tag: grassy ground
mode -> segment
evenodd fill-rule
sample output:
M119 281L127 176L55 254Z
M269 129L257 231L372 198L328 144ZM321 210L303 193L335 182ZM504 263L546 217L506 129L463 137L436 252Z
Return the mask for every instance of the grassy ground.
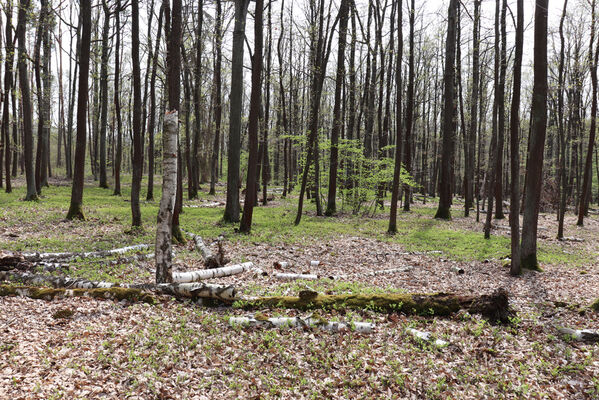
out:
M461 314L448 318L380 314L371 310L339 312L334 310L318 314L328 320L375 322L374 334L328 333L315 329L252 329L230 328L228 318L248 314L239 308L209 308L168 300L158 305L129 304L80 298L48 302L18 298L0 298L0 398L89 399L95 398L184 399L232 398L445 399L516 398L599 399L599 354L596 345L580 344L559 336L554 328L557 324L579 329L599 327L599 314L587 308L599 297L598 226L592 217L582 229L567 220L567 235L582 238L584 242L559 242L553 239L554 216L541 216L539 254L545 273L526 272L521 278L511 278L502 264L510 246L504 221L496 221L492 239L483 240L481 225L454 208L452 222L433 220L434 204L414 205L412 212L399 214L397 236L386 235L387 209L366 217L345 212L334 218L316 217L314 204L310 203L299 227L293 225L297 198L278 199L255 210L252 234L235 234L235 225L221 223L222 207L192 207L225 199L221 190L214 198L201 191L200 200L186 201L181 226L210 240L224 234L226 254L235 262L249 260L271 274L268 278L243 275L218 279L216 283L234 284L246 295L291 295L309 287L321 293L448 292L485 295L500 286L508 288L515 313L509 325L492 325L477 316ZM23 202L24 190L22 182L13 194L0 193L0 250L41 251L90 251L154 242L154 226L161 190L155 188L156 201L142 202L144 230L130 232L129 188L125 185L122 198L89 182L84 193L85 221L64 222L69 203L70 187L57 181L37 202ZM105 260L80 260L69 264L68 275L117 282L152 282L154 262L124 263L111 256L116 265L106 265ZM288 272L310 272L325 276L347 276L342 280L299 281L284 283L272 278L273 262L283 260L294 263ZM177 270L202 268L197 253L189 246L175 246ZM452 344L440 350L405 333L408 327L418 328ZM412 265L410 272L372 277L368 271ZM265 316L309 316L289 309L261 310ZM455 265L466 270L462 276L452 272ZM318 267L308 267L310 259L322 261Z

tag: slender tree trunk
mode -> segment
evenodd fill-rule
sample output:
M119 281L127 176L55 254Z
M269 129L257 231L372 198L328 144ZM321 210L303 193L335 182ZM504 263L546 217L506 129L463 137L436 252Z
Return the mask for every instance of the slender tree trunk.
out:
M241 130L242 97L243 91L243 58L244 48L245 26L246 17L249 0L235 0L235 23L233 37L233 43L231 73L229 137L227 163L227 192L225 210L223 218L225 222L239 222L240 207L239 202L240 166Z
M84 219L84 215L82 209L82 203L84 179L86 136L86 123L88 99L88 85L91 35L91 0L81 0L80 5L81 20L80 63L77 115L77 127L74 172L70 207L66 219Z
M16 33L18 41L18 63L23 121L23 132L24 138L23 142L24 148L24 157L26 176L27 190L25 200L29 201L33 200L37 200L37 193L35 181L35 173L33 165L33 143L32 120L32 110L29 83L29 78L27 70L26 29L30 7L30 0L20 0L18 15L18 23Z
M584 165L582 189L579 199L577 226L583 226L584 222L584 217L587 213L591 187L592 171L592 157L595 144L597 108L597 69L599 53L599 40L594 55L593 48L595 40L596 28L595 0L592 0L592 18L588 58L590 67L592 91L591 96L591 106L590 123L589 138L586 157Z
M215 51L216 53L214 69L214 117L214 139L211 160L211 175L210 190L209 194L215 195L215 189L218 178L218 159L220 143L222 112L222 81L221 77L222 51L222 5L220 0L216 0L217 11L215 29Z
M6 50L5 54L4 97L2 123L2 134L4 138L4 165L6 182L5 189L6 193L12 193L11 174L11 158L12 152L10 136L10 126L9 105L10 95L13 85L13 58L14 49L12 37L12 19L13 7L12 0L8 0L6 4L6 17L7 15L5 34ZM16 143L13 143L13 147L16 148ZM13 119L18 118L14 114Z
M522 234L522 245L521 264L523 268L538 268L536 240L540 197L542 186L542 175L547 117L547 34L548 0L537 0L535 11L534 46L534 77L532 99L531 124L531 130L526 183L525 187L526 195L525 201L523 206L524 214Z
M496 220L505 218L503 211L503 155L505 124L505 84L507 64L506 47L506 18L507 0L502 0L501 15L501 39L500 62L500 69L498 89L499 98L498 99L498 128L497 149L495 173L495 216ZM489 209L490 213L493 210Z
M109 49L108 45L110 29L110 16L111 12L106 0L102 0L102 4L104 13L104 23L102 33L102 48L100 74L100 120L99 145L100 149L99 153L99 187L104 188L108 188L106 165L107 161L106 148L106 132L108 120L108 67Z
M249 153L246 188L243 214L239 230L243 233L249 233L251 230L253 209L256 202L257 186L258 145L259 123L259 119L261 100L261 86L263 38L263 0L256 0L254 19L254 52L252 58L252 81L249 120L248 119Z
M566 160L566 133L564 127L564 122L565 118L564 113L563 97L564 93L564 80L565 44L563 28L567 7L568 1L565 0L559 26L560 44L558 91L558 119L559 141L561 149L560 156L559 179L561 184L560 188L560 201L558 209L558 230L557 237L559 240L563 239L564 219L568 194L567 193Z
M443 135L440 188L440 196L439 205L436 213L435 218L450 219L451 217L450 209L452 200L451 189L451 162L455 137L455 123L454 119L455 109L455 72L454 68L455 64L456 37L458 0L450 0L450 4L448 10L448 26L446 44L446 53L444 79L444 88Z
M143 170L143 141L141 129L142 105L141 80L139 48L139 6L138 2L134 1L131 3L132 11L131 17L132 21L132 50L131 55L132 59L133 85L133 111L132 120L133 142L132 169L131 199L132 223L133 227L142 227L142 219L139 200Z
M198 0L198 23L196 35L196 54L194 95L194 113L195 117L193 146L192 155L193 162L192 181L192 196L197 198L197 194L200 184L200 165L204 165L200 161L199 154L201 138L201 101L202 79L202 50L203 38L202 34L203 18L203 0ZM204 157L203 151L202 153L202 161ZM216 0L219 2L220 5L220 0Z
M401 69L403 50L402 17L403 16L402 7L402 0L397 0L397 19L398 47L396 57L395 75L396 85L396 105L395 109L396 115L395 121L396 125L395 156L394 173L393 177L392 192L388 233L393 234L397 232L397 204L399 197L400 176L401 164L401 148L402 136L401 132L402 124L402 117L401 113L402 107L402 86Z
M120 181L122 158L122 135L123 137L122 118L120 100L121 93L120 88L120 60L121 42L120 38L121 32L120 20L121 4L121 0L116 0L115 21L116 42L115 45L115 62L114 73L115 77L114 88L114 110L116 117L117 140L114 164L114 176L115 180L114 185L114 190L113 194L119 196L121 195L121 185Z
M337 63L333 117L333 125L331 135L331 148L329 178L328 196L327 207L324 215L333 216L336 212L337 175L338 173L338 151L339 133L343 124L343 120L341 114L341 104L342 102L341 95L345 73L345 52L347 31L348 19L350 4L350 0L342 0L340 5L339 14L339 37Z
M157 36L153 55L151 76L150 79L150 90L149 95L150 107L147 130L148 134L148 183L146 199L149 201L154 199L154 181L155 159L154 155L155 151L155 140L156 104L156 97L155 90L157 73L158 57L160 46L164 9L164 1L160 8L158 20Z
M511 262L510 273L513 275L519 275L521 271L520 266L520 242L519 221L520 215L519 206L520 199L519 176L520 172L519 145L519 135L520 121L519 116L520 100L521 78L521 69L523 53L523 47L524 11L523 0L517 0L517 19L515 45L516 44L513 74L513 91L510 116L510 170L511 174L510 193L510 212L509 216L511 232Z
M415 73L414 68L414 30L415 8L415 1L411 0L409 25L410 23L410 32L409 37L410 51L408 61L408 78L407 97L405 114L404 119L405 117L405 167L407 173L412 174L412 148L414 140L412 137L413 131L414 107L414 77ZM410 211L411 194L411 190L410 186L406 184L404 187L404 194L405 194L403 207L404 211Z
M464 215L469 217L469 212L473 205L473 189L475 166L475 148L477 135L478 117L478 100L480 68L479 66L480 50L480 10L481 0L474 0L473 46L472 63L472 80L470 110L470 121L467 141L468 157L466 168L464 188L465 186L465 209Z

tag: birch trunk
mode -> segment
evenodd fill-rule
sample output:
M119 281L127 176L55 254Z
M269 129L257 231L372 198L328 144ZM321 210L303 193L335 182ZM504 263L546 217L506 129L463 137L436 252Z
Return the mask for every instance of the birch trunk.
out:
M165 113L164 120L163 147L163 189L157 221L157 229L155 250L156 272L156 283L172 282L171 270L172 264L171 233L171 229L175 200L177 181L177 165L178 111L173 111Z
M372 333L375 327L374 323L358 322L346 323L337 321L333 322L325 321L319 318L308 317L303 319L299 317L283 317L264 318L256 317L231 317L228 323L232 326L269 327L275 327L318 328L333 332L339 332L352 330L361 333Z
M182 283L195 282L201 280L216 278L234 275L255 269L252 262L245 262L247 263L238 264L219 268L185 272L174 272L172 275L172 281L178 283Z

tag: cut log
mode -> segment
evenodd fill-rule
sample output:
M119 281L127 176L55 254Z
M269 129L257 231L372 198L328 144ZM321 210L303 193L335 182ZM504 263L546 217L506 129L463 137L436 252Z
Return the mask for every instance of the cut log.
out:
M173 272L173 282L178 283L196 282L200 280L216 278L234 275L255 269L252 262L247 262L245 263L239 264L218 268L185 272Z
M328 321L318 318L308 317L303 319L298 317L283 317L263 318L258 317L231 317L229 320L229 325L234 326L267 327L267 328L276 327L317 328L333 332L349 331L352 330L361 333L370 333L374 330L375 325L371 323L359 322L343 323L345 322Z
M397 273L402 272L406 272L411 270L415 267L407 266L403 267L389 269L379 270L348 275L328 276L313 274L284 273L276 273L272 276L280 280L310 280L327 279L336 280L359 277L362 276L374 276Z
M117 287L107 288L79 289L55 288L46 288L26 286L24 287L19 287L7 285L0 285L0 296L16 296L27 297L35 299L50 300L57 298L80 297L89 297L99 299L110 299L119 301L126 300L133 302L142 302L154 304L158 301L151 295L138 289Z
M419 339L420 340L433 344L439 348L445 347L449 345L449 342L439 339L434 339L431 333L418 330L411 328L406 328L406 332Z
M98 281L91 281L79 278L58 277L27 273L5 272L0 272L0 281L9 281L36 286L49 285L55 288L80 289L111 288L117 288L136 289L174 296L180 298L210 298L228 302L237 300L237 293L234 286L229 286L199 283L169 283L154 285L156 284L118 284L110 282Z
M206 246L201 236L188 232L184 232L194 240L195 246L198 251L202 257L204 264L206 268L217 268L222 267L226 264L224 261L224 257L219 257L212 252L208 246Z
M6 271L11 270L16 268L19 269L27 269L30 265L22 254L2 251L0 253L0 271Z
M577 330L563 327L559 327L558 330L561 334L572 340L593 343L599 342L599 332L585 329L586 330Z
M353 275L356 276L375 276L389 274L397 273L402 272L406 272L411 270L415 267L409 266L405 266L407 267L402 267L389 269L379 270L364 273L360 273Z
M357 294L319 295L309 300L291 296L281 296L263 297L249 300L240 305L246 309L273 308L271 307L290 308L302 310L315 309L369 309L381 312L402 312L408 314L447 316L464 309L472 314L479 314L492 321L508 322L510 314L507 290L500 288L490 295L472 296L467 296L451 294L383 294L365 295Z

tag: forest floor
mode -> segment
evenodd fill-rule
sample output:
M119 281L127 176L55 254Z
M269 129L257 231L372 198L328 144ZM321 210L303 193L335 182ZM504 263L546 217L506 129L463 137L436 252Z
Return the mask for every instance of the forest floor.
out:
M157 305L76 298L47 301L8 297L0 298L0 398L25 399L136 399L287 398L444 399L519 398L582 399L599 398L599 345L574 341L557 333L556 325L577 329L599 329L599 314L588 308L599 296L599 218L592 214L583 227L576 227L574 216L566 217L566 236L577 240L555 241L557 225L554 214L540 215L539 256L543 272L526 272L519 278L509 277L505 259L509 252L508 220L494 220L493 236L489 241L482 238L482 223L475 222L475 212L465 219L460 204L454 204L452 221L434 221L435 199L426 204L414 204L412 212L398 214L398 235L385 235L388 209L362 216L343 211L333 218L317 217L311 202L299 226L293 226L297 197L276 200L255 209L252 235L235 234L235 226L220 223L225 195L209 196L203 191L198 200L186 201L181 228L203 236L208 244L222 234L225 251L232 263L251 261L270 275L266 276L238 275L209 281L234 285L246 295L295 295L307 287L324 294L425 293L488 294L500 286L508 290L514 314L507 325L494 325L476 315L461 313L450 317L383 314L370 309L349 311L321 311L318 316L329 320L374 322L376 327L373 333L342 332L332 333L313 328L233 328L228 324L229 317L253 315L236 307L207 307L165 298ZM87 221L65 222L71 188L56 180L38 202L24 203L22 185L12 194L0 193L0 251L91 251L154 242L154 227L160 190L155 190L156 201L142 201L143 230L131 232L128 186L119 198L89 182L83 197ZM122 263L106 266L103 259L70 262L67 275L114 282L153 282L153 262ZM175 246L175 269L181 271L202 269L201 259L190 244ZM272 277L273 272L318 273L320 280L283 282ZM440 349L405 332L410 326L451 343ZM307 312L278 309L260 311L265 316L309 316ZM372 271L411 266L398 273L367 276ZM290 266L281 271L273 267L275 262L288 261ZM343 279L331 280L326 277L341 275ZM310 266L312 260L320 261L319 266Z

